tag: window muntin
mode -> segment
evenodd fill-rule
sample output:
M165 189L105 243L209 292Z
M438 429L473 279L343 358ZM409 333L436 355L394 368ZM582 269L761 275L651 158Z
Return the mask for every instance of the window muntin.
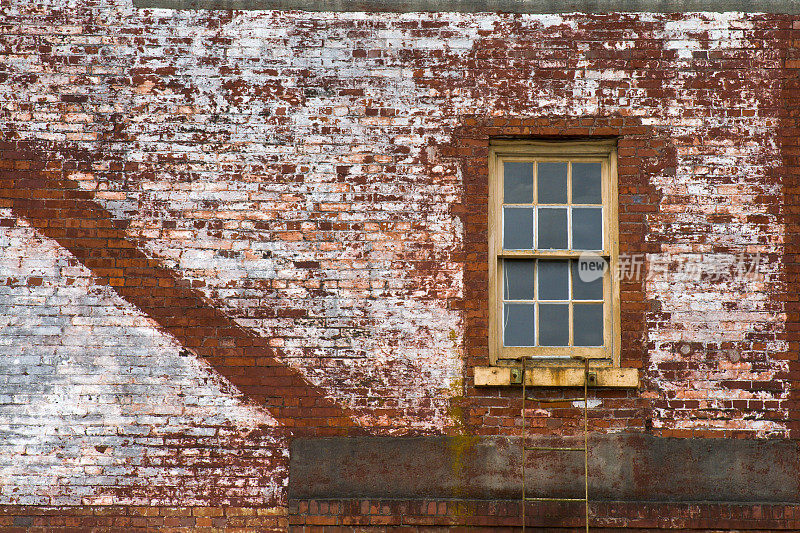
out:
M490 161L490 310L490 343L493 362L530 357L562 363L577 355L615 362L618 334L618 291L613 285L612 268L601 269L604 263L612 267L616 264L616 189L614 144L604 143L500 143L493 145ZM580 268L592 267L599 277L581 276Z
M503 342L504 347L539 346L604 346L603 305L603 277L586 282L581 279L578 261L570 259L522 259L510 258L502 260L502 273L503 289L502 294L503 316L502 320Z

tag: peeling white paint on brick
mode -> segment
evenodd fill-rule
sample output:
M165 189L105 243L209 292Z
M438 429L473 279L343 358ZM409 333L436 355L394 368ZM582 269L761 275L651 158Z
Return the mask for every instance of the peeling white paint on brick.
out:
M31 48L33 36L52 42L60 59L85 40L76 10L84 0L49 0L36 6L17 0L1 6L21 34L16 45L31 52L0 57L12 73L38 73L38 82L23 85L0 82L0 99L19 138L64 141L156 171L109 180L108 163L99 156L95 168L70 174L116 216L133 222L127 231L153 256L203 286L204 294L241 325L272 339L287 360L377 431L441 431L454 425L447 408L462 376L463 313L448 303L463 298L463 271L453 255L464 245L464 227L450 209L464 194L462 168L439 155L463 117L474 115L512 118L591 115L635 117L676 144L676 169L650 176L664 198L651 222L650 241L663 240L662 252L648 256L648 262L708 264L733 257L716 249L776 254L784 241L776 216L756 198L781 194L768 172L779 164L773 107L778 85L768 74L780 65L769 47L753 48L748 73L761 73L765 79L736 80L736 96L695 89L694 52L734 52L747 45L754 24L742 14L622 15L643 23L612 42L594 37L591 17L580 15L412 14L238 12L213 15L196 11L135 10L128 0L98 2L95 8L100 52L75 64L45 65ZM18 228L3 229L5 269L21 279L0 289L1 299L14 310L0 315L4 377L16 379L25 367L28 390L0 390L0 408L22 421L47 420L47 424L20 425L0 453L1 502L98 503L111 497L96 486L127 486L136 476L164 486L186 482L182 466L139 465L138 458L161 453L159 431L208 436L211 426L227 428L214 442L232 454L237 431L272 422L247 405L194 357L180 357L178 347L108 289L93 285L87 272L52 243ZM785 316L771 304L781 265L772 263L755 283L695 281L672 274L646 282L647 299L660 305L664 317L651 322L648 376L653 398L700 399L703 408L724 412L724 401L784 399L786 392L723 387L723 381L770 383L786 365L771 355L786 350L778 338ZM656 409L655 427L747 430L764 437L786 434L781 421L745 418L696 419L697 410ZM669 96L650 97L649 70L598 64L594 49L635 52L640 42L663 45L659 68L670 74L657 82ZM487 45L540 54L513 67L574 72L573 78L559 81L527 73L496 80L484 65L471 65ZM269 435L261 438L277 462L268 473L239 470L247 499L283 497L285 441ZM51 27L24 24L29 10L63 9L63 20ZM683 361L701 367L684 379L664 379L658 364ZM120 113L125 142L100 141L113 113ZM59 97L86 94L88 103L62 116ZM306 311L303 318L262 317L259 312L279 309ZM419 35L419 22L445 22L440 34ZM201 486L189 484L179 503L203 496ZM683 355L674 346L681 341L705 346ZM556 38L564 49L563 57L545 57ZM701 224L718 214L730 214L731 222ZM511 101L497 88L506 84L518 89ZM34 275L47 281L30 289L23 280ZM766 349L755 349L754 335L767 335ZM769 226L747 220L748 215L766 215ZM106 453L93 448L98 440L114 444ZM729 135L707 133L712 126Z
M267 160L306 168L289 184L272 169L248 176L219 175L220 165L199 145L182 145L205 172L193 178L192 192L176 193L183 178L164 172L156 182L143 182L135 196L141 204L159 203L183 213L176 230L149 232L154 221L135 215L130 234L147 238L148 251L159 257L178 259L175 265L188 277L204 281L206 294L244 325L266 336L280 336L285 356L310 378L356 409L366 402L384 398L413 412L415 401L434 405L402 421L405 428L437 428L447 424L447 391L461 375L461 351L449 338L451 330L463 336L460 314L445 309L446 301L426 298L427 288L416 288L408 270L415 267L402 258L415 243L402 237L401 230L385 233L353 231L341 233L341 243L327 243L254 228L254 221L265 221L276 229L293 220L303 221L316 210L328 211L332 222L388 224L398 217L422 226L439 250L458 250L462 236L461 224L446 212L459 193L457 182L426 185L414 177L420 170L402 166L404 161L414 161L439 133L432 129L426 135L392 136L408 123L405 116L434 113L435 104L419 107L425 95L404 72L403 64L390 53L383 68L369 68L352 59L353 48L403 50L411 46L460 51L478 35L472 17L460 14L460 36L423 42L401 27L392 28L393 22L414 22L408 15L385 16L380 26L389 26L355 40L347 32L352 18L363 19L361 14L247 13L238 14L216 34L231 39L226 62L243 83L261 85L265 68L305 73L309 79L341 78L346 88L359 76L393 80L365 87L371 99L397 111L396 118L368 120L363 116L367 98L345 98L324 91L305 96L292 77L281 78L281 89L306 99L302 107L283 100L227 97L223 77L205 75L200 66L187 62L180 68L189 86L197 88L192 101L193 116L210 116L224 109L237 124L235 133L218 136L236 146L235 162L250 161L255 173ZM409 153L397 161L406 177L401 183L342 183L333 164L356 163L349 171L353 181L374 171L357 163L367 155L377 160L398 145L408 147ZM306 309L310 317L298 320L252 319L246 316L263 305ZM133 161L147 161L151 153L176 146L138 134L133 123L130 130L138 141L127 157ZM173 93L149 91L132 99L140 108L138 124L148 124L149 109L158 110ZM292 261L322 261L322 271L309 273L329 286L325 297L310 296L307 271L293 267ZM277 112L284 107L291 132L285 147L264 115ZM208 240L209 231L193 229L195 221L221 220L229 227L221 240ZM343 132L336 136L314 136L326 109L342 109L329 121ZM210 37L199 29L193 38L198 62L210 53L203 40ZM240 286L244 281L269 286L270 301ZM454 264L448 298L459 298L461 275ZM352 200L357 195L400 197L399 201ZM154 36L167 39L174 31L170 25L155 29ZM217 252L226 247L244 252L225 258ZM203 201L211 199L224 207L204 210ZM327 28L323 34L304 29L321 25ZM371 383L365 398L362 383ZM147 62L148 69L162 64ZM377 418L369 425L383 425ZM402 365L402 374L392 367Z
M670 318L650 329L649 338L655 347L650 353L650 367L655 373L662 362L687 362L699 368L681 380L658 379L659 387L678 398L686 395L687 386L694 398L735 399L743 398L786 399L787 390L753 392L722 385L723 377L735 382L770 383L789 367L778 355L788 349L780 337L786 316L772 304L772 295L780 289L780 264L772 260L761 263L758 278L736 277L731 268L728 276L699 280L685 273L688 265L705 272L734 261L738 254L781 256L784 230L769 203L757 199L766 196L780 202L780 187L769 174L780 165L775 118L771 117L781 84L768 73L777 66L777 59L767 47L758 58L751 57L747 78L726 80L736 97L720 97L720 105L735 112L694 120L681 119L673 134L678 148L677 175L655 180L665 199L660 206L666 222L657 232L686 234L685 240L662 243L662 253L648 255L648 264L672 264L679 270L647 281L647 297L661 303L661 309ZM746 45L745 32L753 27L743 14L700 14L666 23L663 30L667 50L675 50L680 60L691 62L694 52L733 54ZM661 410L655 427L705 428L734 429L749 427L760 435L786 435L786 425L778 421L696 419L690 411L680 413ZM696 100L714 92L711 87L706 91L691 90L691 83L698 75L696 71L677 69L677 78L671 82L677 98L669 107L684 114L704 106ZM714 354L731 344L743 360L741 368L729 368L727 359ZM685 355L674 349L677 342L701 344L700 353ZM710 222L713 215L730 215L728 222ZM768 237L763 222L749 222L760 215L768 220ZM717 126L726 133L710 135L706 128ZM739 118L738 111L752 110L753 118ZM729 248L727 253L714 253L717 248ZM681 203L676 199L688 197L695 200ZM754 347L760 342L766 346L766 350ZM759 70L764 73L763 80L756 78Z
M199 461L174 459L168 448L159 448L174 435L196 435L196 442L185 447L186 454L203 453L202 445L214 447L222 458L229 455L231 479L264 478L264 471L253 470L256 464L272 467L267 481L240 491L242 500L273 502L282 497L285 472L285 439L273 430L275 420L261 409L244 403L229 383L155 327L153 322L107 287L95 284L89 271L56 243L21 225L0 230L0 313L3 317L0 349L0 504L84 505L102 503L111 496L114 503L145 505L208 503L208 472ZM256 429L267 433L259 441L261 459L254 460L250 466L239 466L236 459L244 454L233 442ZM166 496L176 485L185 488L175 501Z
M663 32L667 39L666 44L667 49L675 50L679 59L690 60L694 51L721 49L731 50L745 47L748 43L744 39L744 32L754 27L744 14L735 12L709 12L665 22Z

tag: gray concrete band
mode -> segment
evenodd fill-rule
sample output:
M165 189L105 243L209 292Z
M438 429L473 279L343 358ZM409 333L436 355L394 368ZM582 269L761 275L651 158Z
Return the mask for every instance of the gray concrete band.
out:
M664 13L683 12L719 12L780 13L795 14L800 13L800 3L796 0L318 0L314 1L304 0L133 0L136 8L161 8L191 10L199 9L218 10L294 10L320 12L350 12L354 11L377 12L471 12L545 13L573 13L646 12Z
M290 450L289 499L384 498L414 499L419 498L511 499L520 498L521 444L519 437L359 437L299 439L292 441ZM590 437L590 498L597 500L658 501L758 502L800 502L800 442L787 440L699 439L662 438L638 434L617 434ZM529 496L583 497L583 458L581 452L528 452L526 487ZM538 438L535 443L545 445L582 444L582 440Z

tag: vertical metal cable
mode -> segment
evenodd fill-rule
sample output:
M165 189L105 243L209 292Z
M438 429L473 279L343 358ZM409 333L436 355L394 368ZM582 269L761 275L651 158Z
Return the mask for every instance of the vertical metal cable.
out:
M526 371L526 364L527 358L523 357L522 374L522 471L522 498L521 503L522 531L525 532L525 509L526 505L525 482L526 442L525 441L526 437L525 429L526 429L525 419L526 395L526 381L525 377Z
M585 489L585 528L587 533L589 532L589 503L588 480L588 392L589 370L589 359L588 356L585 360L584 387L584 450L585 458L584 467Z

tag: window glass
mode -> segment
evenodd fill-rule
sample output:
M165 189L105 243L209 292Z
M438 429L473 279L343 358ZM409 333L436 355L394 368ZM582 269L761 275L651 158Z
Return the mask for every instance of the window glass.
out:
M538 264L539 268L538 275L538 300L569 300L569 277L568 262L564 260L548 261L539 259Z
M505 303L504 308L504 345L509 347L522 346L534 346L535 306L531 304Z
M511 204L529 204L533 202L533 163L517 162L506 162L503 164L504 174L504 203Z
M542 346L567 346L569 339L569 306L564 304L539 304L539 344Z
M568 163L559 163L546 162L537 164L537 203L542 204L554 203L557 204L565 204L567 201L567 175Z
M533 208L514 208L508 207L503 209L503 248L508 250L523 249L533 249Z
M572 208L572 249L577 250L601 250L603 246L602 208Z
M603 299L603 273L606 269L606 264L602 259L592 260L583 259L571 261L572 267L572 284L573 298L576 300L599 300Z
M504 272L504 298L507 300L533 300L535 296L534 283L534 276L535 260L512 260L505 260L503 264Z
M537 226L538 246L539 249L568 249L567 230L567 208L538 208L538 222Z
M573 320L574 342L574 346L602 346L604 337L603 334L603 304L576 304L573 308Z
M497 196L490 205L495 227L500 235L493 235L497 265L492 307L493 327L499 337L494 345L509 350L509 357L567 358L588 353L597 358L608 353L606 325L611 311L613 282L610 277L608 247L613 244L606 217L615 212L605 199L615 190L608 180L609 165L603 162L602 151L582 153L561 158L544 149L542 157L511 152L507 160L502 155L495 167L501 187L489 189ZM596 254L596 258L585 258L585 252Z
M581 204L602 204L602 188L601 163L580 163L576 162L572 164L572 203Z

